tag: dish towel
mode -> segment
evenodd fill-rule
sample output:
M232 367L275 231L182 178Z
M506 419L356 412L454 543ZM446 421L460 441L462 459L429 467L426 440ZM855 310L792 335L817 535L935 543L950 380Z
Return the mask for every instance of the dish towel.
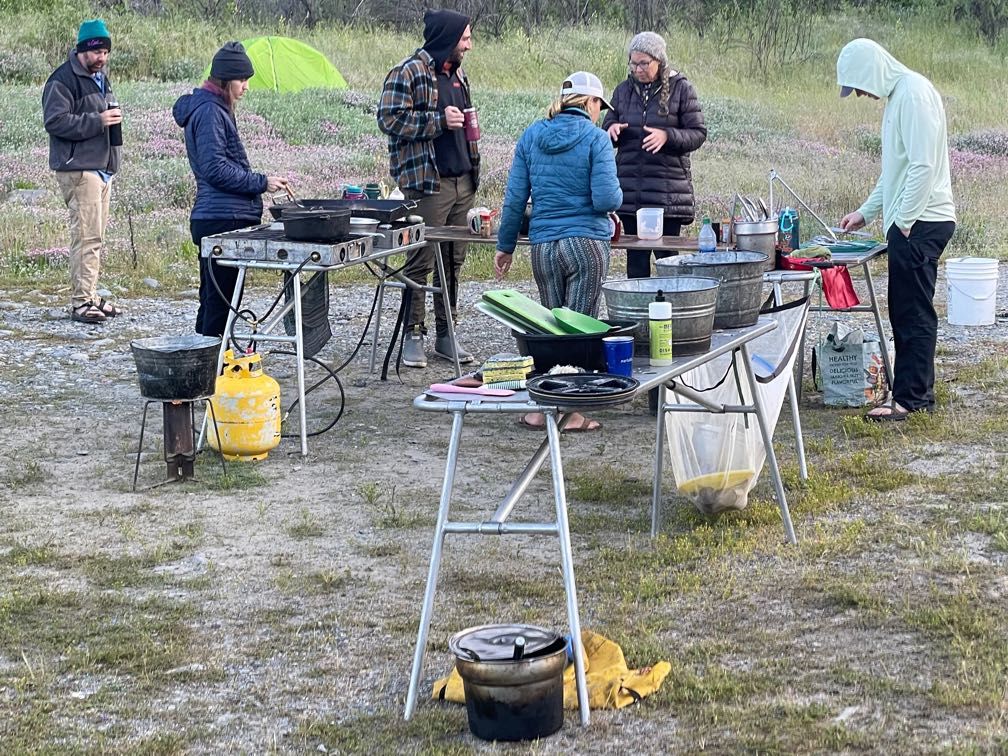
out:
M666 661L660 661L652 666L633 669L627 667L621 647L614 641L585 629L581 634L585 653L585 666L590 709L619 708L638 702L648 695L658 690L671 670L671 665ZM463 681L454 667L449 675L434 681L431 699L461 703L465 702ZM578 707L574 664L569 661L564 672L564 708L574 709Z

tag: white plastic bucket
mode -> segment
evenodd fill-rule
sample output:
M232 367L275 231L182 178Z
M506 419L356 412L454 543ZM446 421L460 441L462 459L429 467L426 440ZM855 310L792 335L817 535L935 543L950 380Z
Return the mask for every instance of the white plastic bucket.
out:
M653 208L643 207L636 210L637 230L637 235L640 239L649 240L653 240L660 239L663 235L663 224L664 208Z
M952 258L946 261L946 277L948 285L947 317L949 324L970 326L985 325L993 325L995 321L996 293L998 277L998 263L997 259L981 258Z

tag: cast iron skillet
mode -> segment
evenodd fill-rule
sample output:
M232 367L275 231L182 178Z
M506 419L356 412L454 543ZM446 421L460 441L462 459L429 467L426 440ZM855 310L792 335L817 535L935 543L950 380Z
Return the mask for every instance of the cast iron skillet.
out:
M285 213L309 209L324 210L349 210L354 216L372 218L384 223L388 223L403 218L416 209L417 205L416 201L407 201L395 199L356 200L336 199L300 199L295 203L282 203L269 206L269 210L274 220L283 220Z
M337 242L345 241L350 235L350 210L289 210L282 215L285 235L290 239L298 241Z

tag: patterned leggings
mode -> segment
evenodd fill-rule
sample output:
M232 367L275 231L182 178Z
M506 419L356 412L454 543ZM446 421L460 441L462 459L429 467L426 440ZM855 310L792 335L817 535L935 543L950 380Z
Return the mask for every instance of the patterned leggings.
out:
M565 307L594 317L598 315L602 283L608 272L610 260L610 242L579 237L572 237L555 241L531 245L531 260L534 278L538 287L541 302L546 308Z

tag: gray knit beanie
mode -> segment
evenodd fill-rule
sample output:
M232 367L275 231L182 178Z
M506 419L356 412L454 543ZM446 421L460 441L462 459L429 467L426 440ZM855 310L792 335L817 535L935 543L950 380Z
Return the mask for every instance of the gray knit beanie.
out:
M639 52L647 55L667 65L668 63L666 48L666 43L663 37L656 33L648 31L638 33L632 38L628 46L627 51L628 56L634 52Z

